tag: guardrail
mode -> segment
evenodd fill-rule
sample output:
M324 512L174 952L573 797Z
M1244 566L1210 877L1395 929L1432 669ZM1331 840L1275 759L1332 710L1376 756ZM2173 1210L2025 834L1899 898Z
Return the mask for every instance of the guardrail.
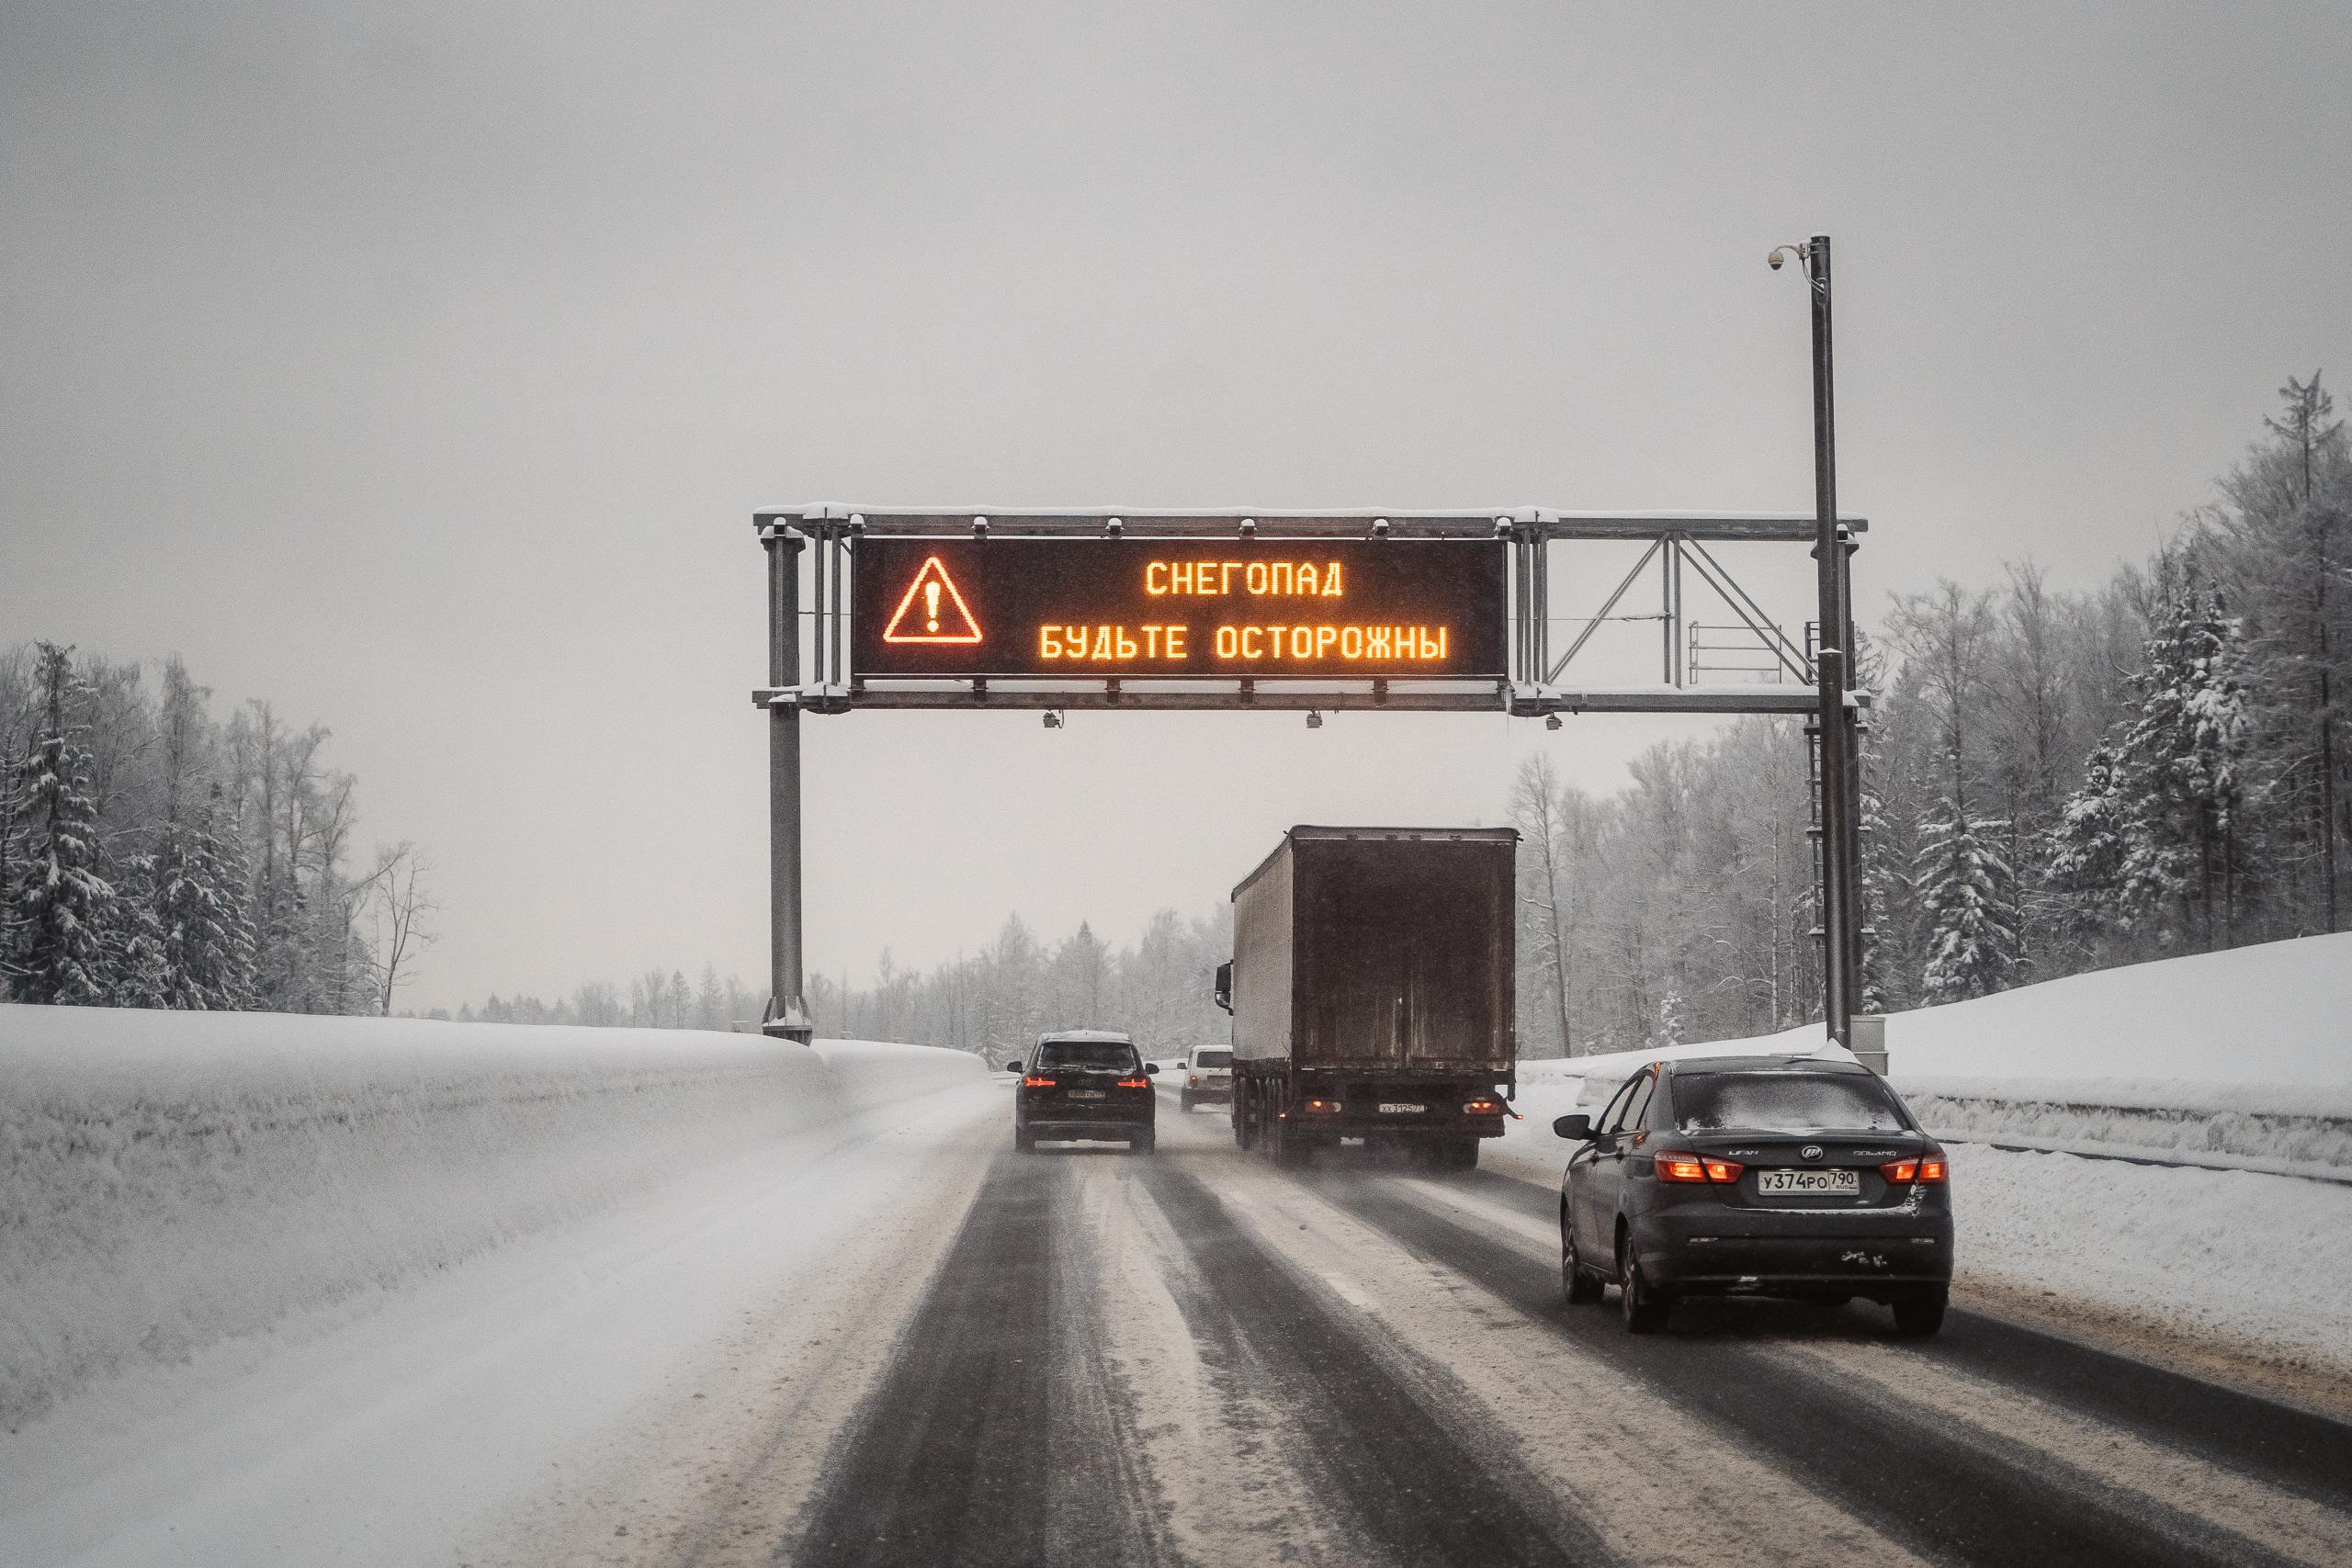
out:
M2352 1090L2290 1086L2098 1080L1991 1080L1899 1077L1894 1082L1924 1126L1952 1142L1982 1142L1998 1147L2213 1169L2234 1169L2352 1184Z

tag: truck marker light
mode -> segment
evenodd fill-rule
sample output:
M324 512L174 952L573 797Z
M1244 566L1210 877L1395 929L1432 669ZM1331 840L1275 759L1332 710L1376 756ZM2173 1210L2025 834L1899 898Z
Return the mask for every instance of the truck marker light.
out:
M1489 1100L1476 1100L1464 1103L1464 1111L1468 1114L1476 1115L1494 1115L1502 1113L1502 1107L1498 1102Z
M1341 1101L1317 1099L1310 1099L1305 1102L1304 1108L1308 1113L1322 1114L1340 1114L1343 1109Z

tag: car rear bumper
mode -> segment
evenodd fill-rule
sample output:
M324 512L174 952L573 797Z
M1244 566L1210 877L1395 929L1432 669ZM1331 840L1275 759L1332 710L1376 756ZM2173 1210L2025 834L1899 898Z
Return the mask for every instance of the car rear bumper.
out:
M1634 1227L1634 1243L1645 1277L1657 1286L1685 1294L1840 1295L1901 1296L1932 1292L1948 1285L1953 1270L1951 1216L1902 1209L1760 1214L1712 1207L1709 1213L1647 1215Z
M1020 1124L1032 1135L1042 1138L1085 1138L1123 1139L1138 1131L1148 1131L1155 1125L1156 1118L1148 1110L1127 1114L1095 1111L1081 1114L1031 1113Z

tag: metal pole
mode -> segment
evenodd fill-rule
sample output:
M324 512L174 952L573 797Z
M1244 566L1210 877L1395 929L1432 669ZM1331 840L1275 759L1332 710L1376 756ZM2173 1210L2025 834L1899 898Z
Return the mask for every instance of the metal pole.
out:
M771 999L762 1032L808 1043L814 1035L803 998L803 939L799 707L796 697L770 705L772 968ZM792 688L799 685L798 558L803 540L780 525L761 531L769 568L769 678L772 688Z
M1859 977L1854 971L1859 948L1855 849L1859 840L1852 739L1846 705L1851 638L1845 586L1845 551L1838 530L1834 441L1830 240L1816 233L1805 248L1811 299L1815 458L1817 584L1820 644L1816 656L1822 816L1825 1014L1828 1036L1838 1044L1849 1046Z

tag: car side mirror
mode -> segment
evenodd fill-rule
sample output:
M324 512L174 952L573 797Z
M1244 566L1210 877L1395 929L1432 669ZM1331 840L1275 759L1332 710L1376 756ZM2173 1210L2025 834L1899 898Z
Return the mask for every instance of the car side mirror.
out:
M1587 1141L1594 1137L1588 1114L1571 1114L1556 1118L1553 1123L1553 1130L1557 1137L1571 1140Z
M1157 1076L1160 1070L1159 1066L1156 1064L1146 1064L1144 1070L1147 1076Z
M1233 1012L1232 998L1234 965L1231 960L1218 965L1216 971L1213 998L1216 1006L1229 1013Z
M1023 1064L1020 1061L1016 1060L1005 1063L1003 1070L1009 1073L1021 1073L1023 1069Z

